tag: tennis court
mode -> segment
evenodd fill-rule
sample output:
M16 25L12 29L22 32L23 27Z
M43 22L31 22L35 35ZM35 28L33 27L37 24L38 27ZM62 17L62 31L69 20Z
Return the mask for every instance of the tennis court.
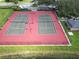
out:
M60 45L64 46L66 45L66 46L70 45L70 43L63 30L59 21L58 20L54 11L33 11L35 12L31 11L33 12L14 12L7 22L4 26L3 28L0 32L0 45L50 45L54 46L58 45L56 46L62 46Z
M11 20L11 25L9 27L6 32L6 34L15 34L13 35L19 34L23 34L25 30L26 24L28 21L28 16L25 14L17 14L14 20L12 22Z
M40 15L38 18L38 28L39 34L55 34L56 32L55 25L54 24L54 20L53 22L52 17L47 14L43 15Z

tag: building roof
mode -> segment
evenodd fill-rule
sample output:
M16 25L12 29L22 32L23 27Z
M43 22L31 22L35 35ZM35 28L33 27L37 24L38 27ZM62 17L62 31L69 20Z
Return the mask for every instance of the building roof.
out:
M68 22L71 26L73 28L79 28L79 20L68 20Z

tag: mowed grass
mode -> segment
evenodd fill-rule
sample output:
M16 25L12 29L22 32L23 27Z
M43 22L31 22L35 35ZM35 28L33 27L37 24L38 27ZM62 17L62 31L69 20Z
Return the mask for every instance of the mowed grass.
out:
M8 18L11 14L13 10L11 9L0 9L0 28L3 27L3 26L6 22L8 19Z
M58 54L59 51L65 52L69 52L67 53L72 52L77 52L78 54L79 48L79 32L73 32L74 34L74 36L70 36L68 35L69 38L72 45L73 46L0 46L0 53L6 53L13 52L17 52L28 51L32 52L30 51L39 51L46 52L44 51L56 52L56 50ZM66 25L65 24L64 20L63 22L61 22L67 34L68 30L69 31ZM17 38L17 40L18 40L18 39Z

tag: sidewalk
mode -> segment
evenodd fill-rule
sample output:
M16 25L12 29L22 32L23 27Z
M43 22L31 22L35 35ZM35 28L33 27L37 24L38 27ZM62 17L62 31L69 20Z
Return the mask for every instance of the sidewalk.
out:
M9 2L11 3L2 2L4 3L0 3L0 6L15 6L16 4Z

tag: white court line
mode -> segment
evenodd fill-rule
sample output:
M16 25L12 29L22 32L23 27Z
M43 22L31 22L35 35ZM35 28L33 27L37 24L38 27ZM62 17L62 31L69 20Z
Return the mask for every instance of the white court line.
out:
M67 46L72 46L68 37L66 34L66 33L60 21L58 21L64 33L65 37L66 37L68 42L69 42L69 45Z

